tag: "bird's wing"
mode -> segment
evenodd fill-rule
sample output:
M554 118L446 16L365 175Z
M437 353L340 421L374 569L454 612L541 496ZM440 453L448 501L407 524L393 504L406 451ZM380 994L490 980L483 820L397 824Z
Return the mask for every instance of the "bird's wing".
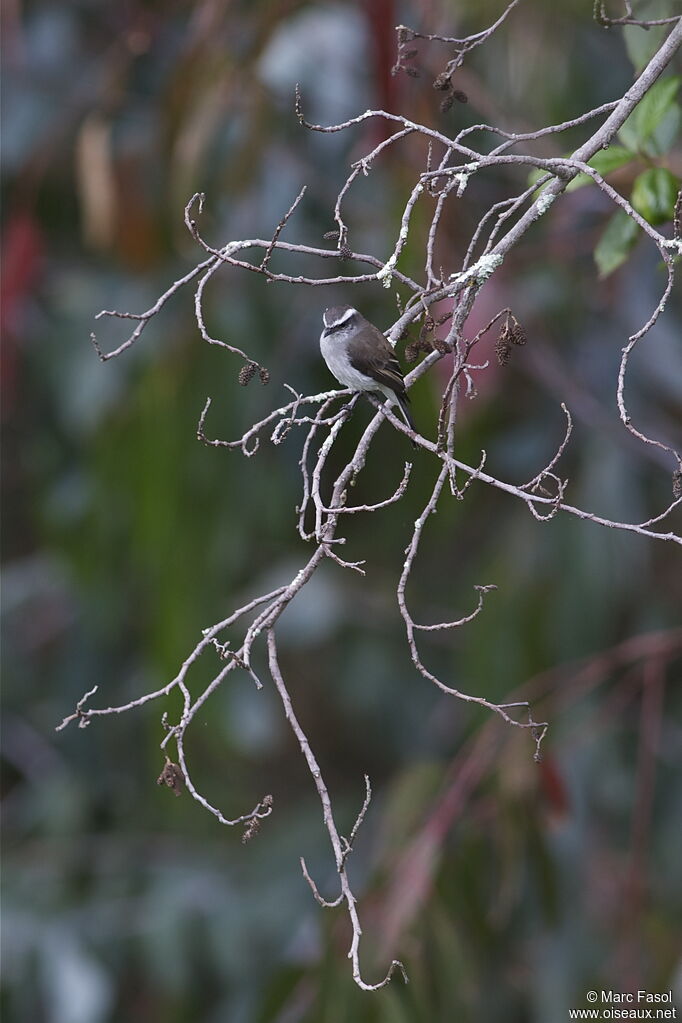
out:
M404 382L399 362L392 347L383 334L371 324L373 336L372 355L368 356L366 343L361 340L351 339L348 345L348 358L354 369L374 379L377 383L390 389L403 401L409 401Z

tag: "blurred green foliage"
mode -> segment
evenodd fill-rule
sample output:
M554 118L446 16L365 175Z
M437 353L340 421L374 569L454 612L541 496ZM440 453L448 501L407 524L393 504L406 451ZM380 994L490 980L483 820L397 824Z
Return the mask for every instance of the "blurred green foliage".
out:
M437 470L419 458L405 499L374 517L349 521L346 558L368 558L366 581L326 565L282 618L280 646L295 705L327 777L342 832L352 826L369 772L376 795L349 868L361 907L364 973L378 978L392 954L404 959L412 982L365 996L351 982L343 911L320 911L299 872L301 853L324 892L335 895L332 863L314 789L272 689L235 675L205 706L188 735L188 755L200 791L231 816L272 791L275 812L247 847L190 799L158 787L162 708L157 705L56 734L53 728L95 682L102 705L122 702L168 681L207 624L296 571L308 552L295 533L300 435L249 459L196 444L196 423L207 394L214 398L207 430L232 439L281 400L284 380L303 392L331 385L316 346L322 309L350 297L345 289L295 289L229 270L217 275L206 294L207 328L269 366L271 383L237 386L238 361L199 342L190 290L177 294L130 351L102 366L87 339L93 324L106 350L125 338L126 321L92 321L99 309L144 310L200 257L182 225L182 207L195 190L208 194L202 230L212 240L268 236L305 181L310 189L287 234L319 245L349 164L376 141L374 125L331 137L305 133L293 114L293 83L300 80L309 118L329 122L381 104L449 130L489 119L513 131L563 120L624 93L652 33L600 29L584 4L528 0L458 74L470 101L442 116L432 84L445 50L420 47L418 79L390 77L392 25L402 22L449 34L480 30L500 13L499 3L405 4L104 3L35 1L5 11L3 190L4 208L4 861L2 1006L5 1020L89 1023L150 1021L373 1023L563 1021L590 988L669 990L676 978L680 913L680 601L679 557L668 546L563 517L538 525L514 499L475 483L462 503L444 499L428 528L408 596L422 621L463 614L475 605L475 584L497 583L481 617L454 635L432 636L426 660L457 688L500 700L525 692L551 724L543 765L533 764L531 740L429 688L412 667L394 599L404 548ZM530 338L509 365L476 374L479 396L461 409L459 453L513 482L533 478L563 433L562 399L577 423L564 466L571 502L619 519L642 522L670 502L670 465L634 444L619 424L614 393L621 347L658 303L664 280L653 249L643 243L606 283L596 281L592 256L612 210L595 188L580 188L560 200L483 291L471 330L510 304ZM680 291L631 361L627 396L635 418L668 442L680 431ZM360 180L347 209L355 246L380 255L388 251L423 152L408 144ZM523 185L523 173L477 175L443 224L442 260L455 267L483 210ZM674 130L663 148L642 149L655 168L624 160L612 180L656 213L681 162ZM358 486L357 501L382 499L397 484L409 449L383 428ZM620 141L634 152L656 137L672 108L670 76L660 82L656 108L638 113ZM415 388L415 416L427 435L435 432L439 379ZM390 293L373 284L351 298L379 324L395 314ZM419 274L427 216L418 209L403 269ZM339 466L371 413L361 404L335 457ZM211 664L197 665L193 688L211 679ZM559 141L563 151L584 137L575 130Z
M627 167L635 168L642 163L649 164L658 157L660 165L650 166L635 176L629 198L632 207L650 224L656 226L673 221L677 199L681 185L680 177L663 164L669 162L669 155L679 142L679 131L682 120L682 109L677 101L681 79L679 75L668 75L656 81L619 130L618 137L624 145L612 145L596 154L588 162L603 178ZM641 236L640 228L624 210L618 208L610 217L594 251L595 263L602 278L608 276L626 261ZM567 185L567 192L595 183L589 174L580 173ZM544 173L535 168L527 177L530 184L540 180Z

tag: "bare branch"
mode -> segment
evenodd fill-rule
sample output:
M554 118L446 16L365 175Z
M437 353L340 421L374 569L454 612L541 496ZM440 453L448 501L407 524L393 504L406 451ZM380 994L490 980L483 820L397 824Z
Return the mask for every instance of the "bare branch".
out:
M530 729L546 729L547 722L535 722L530 713L529 705L526 703L519 705L528 711L528 722L519 721L507 714L508 705L497 704L482 697L464 693L445 683L425 667L418 650L415 635L416 630L433 631L444 629L454 629L471 621L480 613L486 593L495 588L490 586L477 586L479 597L478 604L474 612L456 621L430 626L420 626L416 625L408 609L406 597L406 589L413 567L427 520L434 513L448 475L448 468L445 464L441 469L429 498L422 513L416 521L412 538L406 552L406 557L397 592L399 609L405 623L409 648L414 665L423 677L434 684L442 691L468 702L476 703L500 715L507 724Z
M335 248L323 248L283 241L281 235L304 200L303 187L268 239L239 239L212 246L201 236L196 219L203 210L204 196L198 192L188 201L183 218L192 238L207 257L169 287L143 314L102 310L96 318L115 317L136 322L130 337L106 354L93 333L92 343L103 362L131 348L171 296L195 279L194 313L201 339L245 360L238 379L245 386L257 372L265 384L269 372L253 357L227 341L212 337L205 324L204 303L207 285L222 267L258 274L265 281L309 286L382 284L407 288L408 297L397 295L398 317L385 333L394 346L416 324L419 340L409 340L407 361L425 356L404 378L408 388L446 358L447 371L435 441L408 428L391 405L370 394L375 411L345 465L334 475L331 456L360 395L337 389L306 396L285 382L290 398L232 440L210 438L205 429L212 398L207 398L197 424L197 438L206 445L238 451L252 459L264 438L276 447L303 426L300 461L302 497L296 510L298 535L311 545L309 557L287 584L254 598L205 630L170 682L122 705L99 708L86 707L98 686L85 693L57 730L76 720L82 729L95 717L123 713L177 692L183 702L179 720L170 725L167 710L162 711L160 745L169 772L164 780L178 793L180 776L189 794L222 825L246 825L244 840L254 837L260 821L272 813L272 796L266 795L251 811L231 819L206 799L190 775L185 748L186 731L207 700L229 679L249 677L258 689L264 685L251 664L255 646L266 644L270 675L315 784L332 850L341 893L334 901L324 900L301 857L302 872L317 902L327 909L345 903L352 934L349 952L354 980L365 991L377 990L387 984L397 968L407 980L402 964L394 959L384 979L371 985L362 978L359 961L360 922L345 867L358 832L369 811L372 792L367 775L365 800L347 839L337 830L329 794L308 739L294 712L278 658L275 631L280 617L325 560L364 575L365 560L350 561L340 557L348 515L374 514L400 502L406 494L413 463L405 462L403 477L391 496L373 503L348 504L348 496L364 468L374 438L381 427L405 434L435 467L432 490L410 532L396 595L413 665L420 676L454 698L483 706L509 725L529 731L537 761L548 723L535 720L528 700L498 703L454 688L427 667L418 644L464 627L482 613L493 584L475 586L477 606L459 618L426 624L414 621L406 597L425 529L440 500L462 500L475 480L520 500L540 523L565 513L600 526L682 545L681 536L655 528L682 504L682 461L674 448L634 427L624 397L630 354L663 313L673 285L674 256L680 252L679 201L671 240L654 228L589 163L590 158L609 145L624 122L666 68L682 42L682 18L643 23L634 18L629 0L625 0L625 16L609 20L603 2L595 4L595 15L602 24L673 24L672 30L624 96L560 123L517 134L483 123L465 128L454 137L385 110L370 110L329 127L306 122L297 86L296 114L304 127L322 133L341 132L378 117L390 125L392 134L351 164L333 207ZM547 465L526 484L514 485L485 470L486 451L475 468L457 458L460 396L476 397L472 371L483 371L489 363L474 365L470 354L488 332L503 319L498 345L517 331L515 344L526 339L510 308L503 309L471 338L465 329L478 295L506 257L579 173L588 175L610 203L625 212L656 246L668 269L668 279L662 298L644 326L630 337L622 350L616 393L620 418L632 437L675 458L672 504L639 524L610 520L566 503L567 483L555 471L571 439L572 418L562 401L567 423L563 438ZM418 135L426 148L425 169L416 173L401 214L395 243L383 257L351 251L346 201L356 181L372 172L376 161L386 150ZM444 215L463 195L473 175L504 171L514 183L528 167L542 171L542 179L489 206L460 253L449 253L441 266L436 248ZM415 39L443 42L455 50L436 86L454 96L450 80L468 52L485 42L518 5L513 0L491 26L463 39L423 34L399 25L397 70L411 71L406 43ZM368 272L312 277L271 270L274 253L364 264ZM604 120L570 157L549 159L516 150L546 137L580 127L599 117ZM430 202L420 281L396 269L413 231L414 212L424 192ZM190 689L188 675L201 658L214 661L211 680L195 693ZM503 140L487 152L478 152L473 141L480 132L493 132ZM167 753L176 744L178 764ZM437 302L447 307L431 313Z
M261 271L266 269L279 237L284 227L301 201L306 191L307 186L303 186L293 203L279 222L276 228L271 242L266 251L260 266Z
M639 19L633 16L632 9L631 0L624 0L624 5L627 13L619 18L612 18L607 15L606 10L606 3L602 0L594 0L594 17L596 22L604 27L608 28L618 25L632 25L647 29L651 27L671 24L678 20L676 16L656 19Z
M322 508L322 512L326 514L353 514L361 512L374 512L395 503L400 500L406 491L412 468L412 463L406 461L403 477L397 488L390 497L382 501L372 504L357 505L349 507L345 505L345 491L343 497L344 505L335 509L329 508Z
M359 962L359 943L362 932L356 906L356 899L350 887L345 864L352 843L348 842L345 849L334 820L330 797L319 767L308 740L295 715L289 694L283 679L279 664L274 632L269 630L267 636L270 672L283 704L286 716L297 739L310 771L322 805L324 823L329 835L341 887L341 894L346 903L352 929L352 940L348 955L351 960L354 980L363 990L371 991L380 989L388 983L397 968L407 983L407 976L401 961L393 960L384 979L376 984L369 984L362 979ZM302 858L301 862L304 875L310 885L317 900L322 906L333 906L339 904L340 899L330 904L323 900L312 880ZM353 839L368 807L371 791L366 778L368 793L365 803L351 835Z
M629 432L642 442L670 453L677 460L677 469L682 469L682 459L679 453L672 447L658 440L648 437L632 425L631 418L627 410L624 397L625 377L629 358L635 346L650 329L658 319L664 309L672 289L674 278L674 266L671 259L666 259L668 275L665 291L658 305L645 325L629 338L628 342L622 350L622 355L618 377L617 399L620 416L622 421Z

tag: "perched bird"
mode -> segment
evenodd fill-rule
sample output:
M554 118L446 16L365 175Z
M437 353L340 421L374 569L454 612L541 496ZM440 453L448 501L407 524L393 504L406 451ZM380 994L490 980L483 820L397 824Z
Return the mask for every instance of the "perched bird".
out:
M326 309L323 316L324 328L320 337L320 347L322 355L330 371L343 386L356 391L379 392L399 407L408 426L416 431L409 407L409 400L399 363L392 347L382 332L351 306L334 306Z

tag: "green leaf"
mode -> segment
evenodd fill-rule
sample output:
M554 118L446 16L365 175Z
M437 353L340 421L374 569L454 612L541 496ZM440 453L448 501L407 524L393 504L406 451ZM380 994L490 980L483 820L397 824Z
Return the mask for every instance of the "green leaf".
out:
M608 149L599 151L587 162L603 177L633 160L633 153L629 150L617 145L612 145ZM572 180L566 188L566 192L574 191L579 188L591 183L593 180L589 175L580 173ZM533 167L528 176L528 185L535 184L548 172ZM567 159L571 154L566 154Z
M644 31L638 26L629 25L623 27L623 36L628 55L637 73L640 73L660 46L669 31L669 26L653 26L648 31ZM653 18L666 16L658 11L649 16ZM639 17L646 18L646 14L640 9Z
M677 142L680 136L680 129L682 122L682 110L679 103L673 103L668 109L647 144L647 152L653 156L661 156L669 152Z
M634 152L644 151L648 152L647 144L674 102L682 79L677 75L657 80L622 126L618 134L624 146Z
M664 168L651 168L640 174L635 180L631 196L631 202L636 211L652 225L658 225L673 219L675 204L679 188L679 180L668 170Z
M607 150L602 150L595 154L588 162L602 177L606 177L610 173L632 161L633 157L632 151L616 145L612 145ZM573 191L594 181L588 174L578 174L567 187L566 191Z
M589 165L595 169L600 175L604 177L613 171L623 166L632 160L632 153L627 149L616 145L612 145L607 149L601 150L592 157L589 161Z
M549 172L537 168L533 168L529 171L527 182L529 186L536 183ZM538 191L542 191L544 189L539 189Z
M600 277L606 277L621 265L626 259L637 241L638 233L638 225L622 210L617 210L610 219L595 249L594 256Z

